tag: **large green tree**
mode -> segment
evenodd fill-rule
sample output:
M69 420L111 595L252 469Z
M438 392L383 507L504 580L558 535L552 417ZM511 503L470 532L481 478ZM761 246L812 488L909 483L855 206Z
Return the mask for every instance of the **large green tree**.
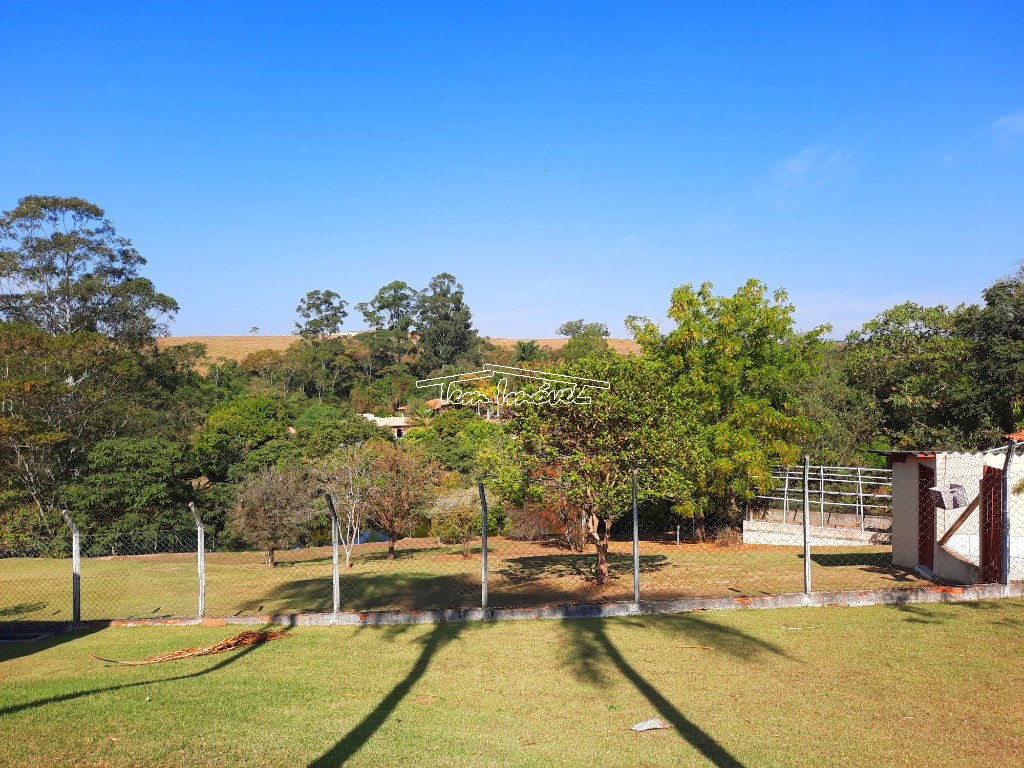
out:
M19 490L36 508L44 525L54 518L53 511L67 503L63 488L84 465L87 454L99 441L118 437L129 431L138 406L137 395L145 387L145 371L136 353L97 333L80 332L55 336L28 325L0 324L0 464Z
M432 278L425 290L418 295L416 305L416 328L418 333L419 369L424 373L438 370L461 359L479 361L475 359L478 345L478 336L472 325L472 317L470 309L464 300L464 287L449 273L442 273Z
M910 301L884 311L847 337L851 382L860 390L868 394L878 414L882 447L895 449L975 447L986 442L986 407L980 394L985 385L970 372L971 344L957 329L964 319L965 308L926 307ZM975 344L984 346L987 342L982 333Z
M974 442L990 443L998 438L998 432L1009 432L1024 428L1024 261L1015 273L997 280L983 292L984 305L965 308L956 320L960 336L970 345L969 360L965 373L969 377L972 387L966 394L961 386L958 415L963 430L969 434L975 431L969 420L976 420L984 438ZM951 361L955 365L964 363L962 359ZM978 398L971 402L970 393Z
M585 322L582 318L562 323L556 330L556 334L568 337L568 341L558 354L561 359L571 362L585 358L610 354L610 347L606 339L610 334L607 324L598 322Z
M661 494L673 500L681 513L694 516L698 537L703 536L706 516L713 515L724 523L735 514L738 498L748 496L758 487L769 486L771 465L796 460L800 444L812 431L808 420L794 414L792 384L811 376L815 369L816 349L826 328L817 328L803 334L794 329L793 308L783 290L769 295L766 285L751 279L730 296L716 296L709 282L697 288L687 284L674 290L668 316L676 326L664 334L652 321L633 317L628 321L645 356L661 362L670 371L673 406L665 420L684 419L688 425L677 438L680 442L679 458L663 471Z
M295 332L304 338L322 340L339 333L344 321L348 314L346 310L347 304L337 293L331 290L314 290L309 292L301 300L295 311L303 321L295 323Z
M101 207L77 197L29 196L21 199L15 208L0 215L0 319L27 322L51 333L98 332L118 340L139 343L166 332L166 321L178 311L178 304L170 297L156 291L150 280L140 276L137 270L147 262L128 239L118 235Z
M609 578L608 555L612 522L628 510L633 469L640 471L645 496L664 484L663 476L676 462L680 442L676 437L680 422L673 418L668 371L657 359L606 356L584 359L557 369L558 374L608 381L611 389L588 389L583 393L590 403L574 398L540 398L542 402L525 402L503 408L513 411L505 426L511 438L505 441L504 453L490 481L510 505L533 510L547 519L556 520L570 542L591 542L596 549L595 581L603 585Z
M403 281L394 281L379 289L377 293L371 300L357 304L356 308L362 313L366 323L375 330L397 330L406 333L415 321L418 293Z

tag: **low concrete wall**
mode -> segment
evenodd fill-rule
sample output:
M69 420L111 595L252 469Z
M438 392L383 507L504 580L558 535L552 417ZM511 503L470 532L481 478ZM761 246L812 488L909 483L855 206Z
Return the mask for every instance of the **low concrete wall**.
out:
M802 509L791 509L787 512L781 509L771 508L760 512L753 512L752 515L757 522L772 522L802 525ZM844 528L861 530L861 519L859 515L839 512L830 512L826 506L825 519L825 527L834 528ZM873 530L886 531L891 530L892 520L891 515L878 515L866 514L864 518L864 528ZM812 507L809 513L809 521L812 526L821 526L821 514L812 501Z
M801 525L797 525L745 520L743 524L743 544L763 544L785 546L803 546L803 529ZM887 533L836 528L823 528L810 525L809 536L812 546L864 546L891 544L891 534Z
M286 626L316 626L337 625L380 626L425 623L538 619L588 619L609 617L682 613L707 610L757 609L796 607L895 605L915 603L960 602L1010 597L1024 597L1024 582L1010 585L934 586L900 589L857 590L740 597L698 597L659 601L641 601L639 605L631 602L540 606L529 608L477 608L427 611L391 611L356 613L234 616L215 619L169 619L117 621L95 621L67 626L71 628L92 628L110 626L191 625L201 624L232 625L275 624Z

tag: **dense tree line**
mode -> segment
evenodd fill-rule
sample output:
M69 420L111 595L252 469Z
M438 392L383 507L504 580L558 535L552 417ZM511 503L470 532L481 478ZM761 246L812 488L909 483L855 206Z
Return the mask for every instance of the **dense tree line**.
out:
M324 528L324 489L395 543L432 516L435 536L463 544L476 515L460 489L483 477L499 496L493 525L508 533L558 530L568 546L606 551L615 520L627 507L631 472L641 471L648 517L689 518L702 535L712 536L710 521L728 519L767 477L770 466L809 453L820 462L844 464L877 464L879 448L988 448L1024 418L1024 268L993 283L975 305L952 308L904 304L888 309L840 342L826 339L827 327L799 333L786 294L751 280L730 296L717 296L711 285L681 286L670 295L667 330L646 317L627 320L641 353L628 357L612 353L604 323L570 319L555 331L568 341L555 353L528 339L501 350L476 334L462 284L444 272L419 289L395 280L354 306L332 289L311 290L297 305L296 342L286 352L256 351L240 362L209 359L202 344L156 347L178 305L139 273L146 261L95 205L76 198L28 197L0 216L0 547L13 551L21 538L60 535L59 510L72 508L87 532L189 527L188 503L195 503L213 529L270 551L284 545L274 529L309 540ZM472 407L434 415L423 403L434 394L414 388L418 377L477 369L482 362L525 366L613 382L588 405L508 406L500 422L482 419ZM399 405L418 425L398 444L360 413L392 414ZM352 308L370 330L354 335L342 333ZM274 500L305 487L304 499L290 507ZM597 577L607 575L607 559L599 556ZM288 519L268 518L274 507Z

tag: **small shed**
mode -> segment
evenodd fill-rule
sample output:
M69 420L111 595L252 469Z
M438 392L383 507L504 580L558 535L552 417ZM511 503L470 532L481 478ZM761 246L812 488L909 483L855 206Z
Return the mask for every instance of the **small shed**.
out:
M894 565L912 569L939 582L959 584L996 583L1024 580L1024 432L1008 436L1006 445L980 452L922 451L890 451L885 453L892 471L892 543Z

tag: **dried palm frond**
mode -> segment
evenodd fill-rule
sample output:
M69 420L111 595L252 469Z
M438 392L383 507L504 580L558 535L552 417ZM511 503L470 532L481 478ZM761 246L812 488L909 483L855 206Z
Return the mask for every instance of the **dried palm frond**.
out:
M90 654L91 657L102 661L133 666L150 664L214 654L257 644L287 636L286 630L282 629L275 630L247 630L212 645L181 649L154 656L139 661L110 659Z

